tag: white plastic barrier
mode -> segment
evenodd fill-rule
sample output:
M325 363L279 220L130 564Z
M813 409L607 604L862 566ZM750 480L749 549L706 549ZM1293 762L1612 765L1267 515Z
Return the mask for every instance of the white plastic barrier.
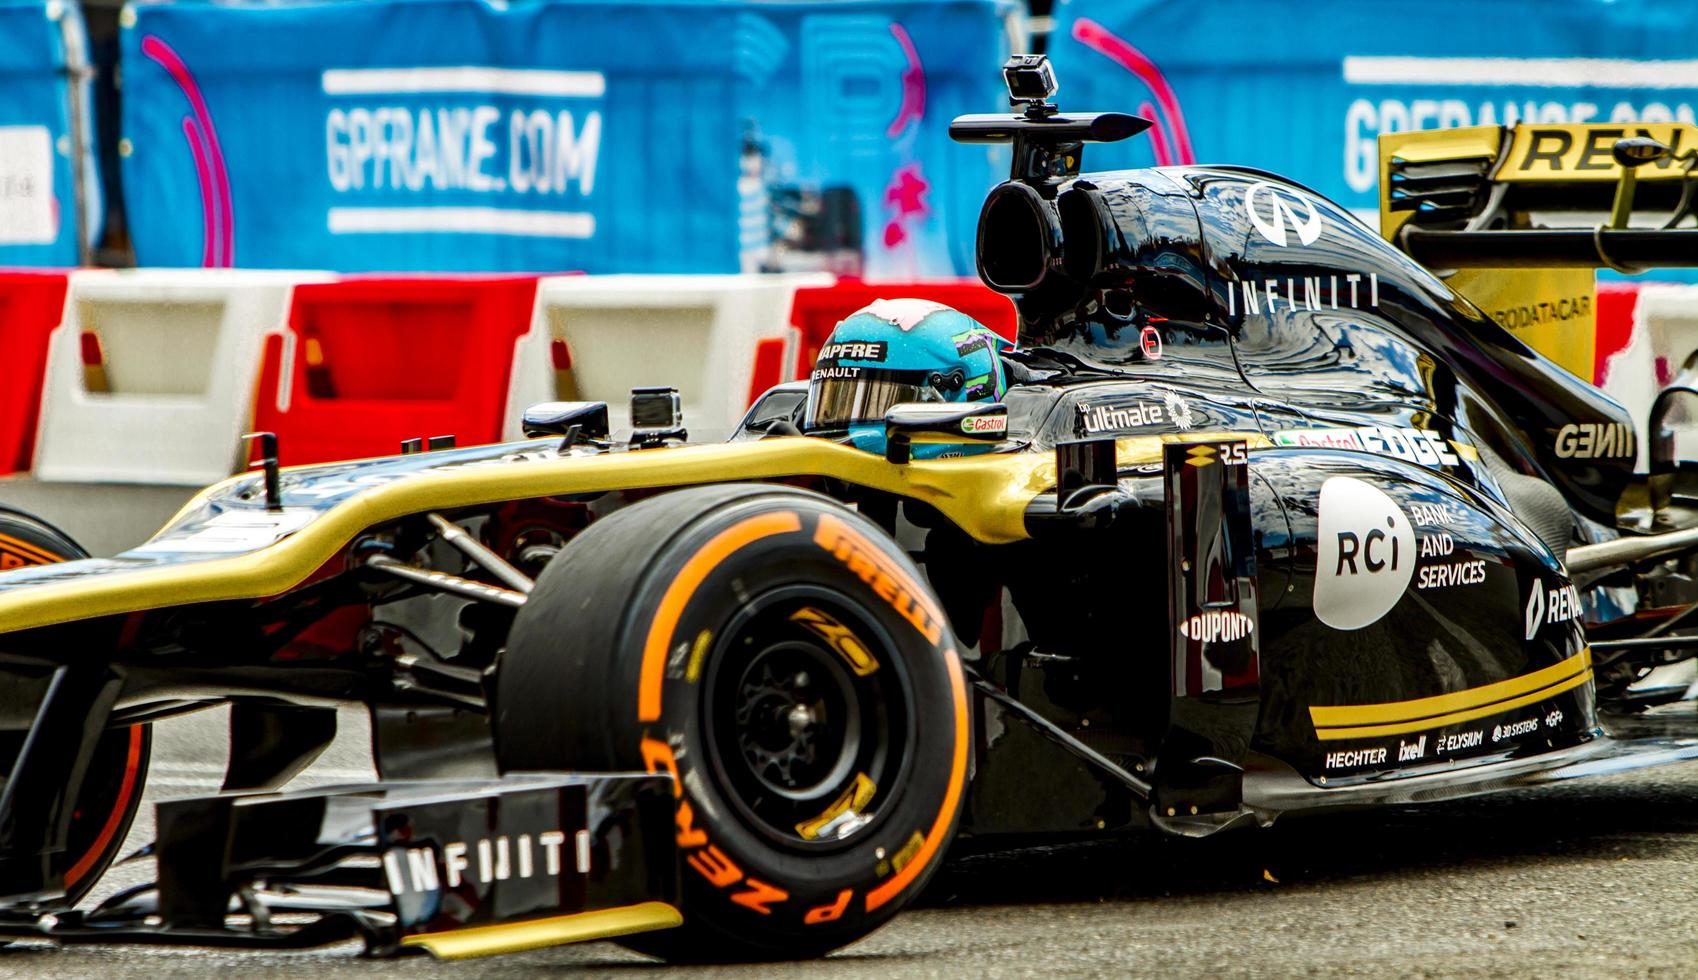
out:
M231 475L243 454L239 439L250 421L263 335L284 328L294 284L332 279L327 273L229 270L84 270L70 274L63 320L50 343L34 473L42 480L202 485Z
M549 399L607 401L612 430L622 434L629 431L629 393L633 387L672 386L680 391L686 427L693 442L725 439L748 407L752 387L789 378L797 355L798 331L790 324L791 301L797 288L833 284L831 275L629 275L549 277L539 281L535 319L530 334L520 340L508 401L509 435L515 435L524 406Z
M1631 292L1617 288L1621 300L1609 310L1607 315L1632 318L1626 331L1615 325L1616 332L1626 332L1630 338L1624 346L1601 360L1599 385L1631 412L1639 432L1637 469L1642 472L1648 470L1649 416L1657 394L1682 368L1687 358L1698 350L1698 286L1646 282ZM1600 336L1611 326L1600 319Z

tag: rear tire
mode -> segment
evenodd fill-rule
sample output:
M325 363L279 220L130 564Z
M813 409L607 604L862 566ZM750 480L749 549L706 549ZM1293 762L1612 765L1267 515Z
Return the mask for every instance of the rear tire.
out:
M60 908L72 908L94 887L121 849L142 797L151 746L151 726L143 724L108 731L98 741L77 796L68 833L68 847L51 858L55 870L63 877L66 893ZM0 570L85 558L89 554L67 535L46 522L21 511L0 507ZM20 732L0 743L0 763L9 771L23 740Z
M620 939L633 949L676 961L763 960L819 956L871 933L917 893L938 863L958 817L966 774L969 720L963 674L948 624L916 568L882 531L828 498L791 488L730 484L680 490L633 505L590 526L549 563L518 616L497 669L494 725L498 758L504 771L644 769L676 776L676 837L682 853L682 928Z

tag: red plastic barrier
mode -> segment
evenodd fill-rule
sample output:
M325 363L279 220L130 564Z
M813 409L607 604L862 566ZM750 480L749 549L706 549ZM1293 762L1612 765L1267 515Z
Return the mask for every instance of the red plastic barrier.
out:
M840 320L878 299L916 298L942 303L970 316L1010 340L1016 339L1018 325L1017 313L1011 300L974 280L953 280L890 284L870 284L851 279L845 279L830 287L798 288L792 308L791 323L800 330L801 340L793 378L807 377L832 329Z
M785 380L783 367L785 340L781 338L768 338L757 341L752 366L748 404L752 406L762 393Z
M1596 324L1593 384L1603 385L1607 379L1608 359L1627 347L1631 342L1639 290L1636 285L1616 284L1599 284L1596 298Z
M26 472L32 467L50 335L62 320L67 282L66 272L0 272L0 364L5 366L6 383L0 386L0 473Z
M536 288L536 278L365 278L296 287L288 325L295 346L289 358L284 336L268 336L256 402L254 428L278 433L282 463L291 465L396 453L403 439L453 434L460 446L496 441L501 438L516 341L530 328Z

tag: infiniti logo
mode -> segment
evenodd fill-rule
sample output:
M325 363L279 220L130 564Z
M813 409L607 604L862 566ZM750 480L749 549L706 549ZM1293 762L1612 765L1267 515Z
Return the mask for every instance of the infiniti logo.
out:
M1323 220L1320 210L1310 201L1293 191L1275 186L1266 182L1257 182L1250 186L1244 196L1244 209L1249 220L1265 239L1276 246L1288 246L1287 225L1294 231L1299 242L1305 246L1313 244L1319 237L1323 229ZM1258 210L1259 196L1271 201L1271 214L1265 218ZM1306 214L1303 220L1299 221L1292 202Z

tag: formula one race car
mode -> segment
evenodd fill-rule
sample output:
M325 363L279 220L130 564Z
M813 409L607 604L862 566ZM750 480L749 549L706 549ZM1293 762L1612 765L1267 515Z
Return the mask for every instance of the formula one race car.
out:
M1014 173L984 204L977 248L982 279L1019 304L1018 348L963 334L960 354L986 364L983 375L886 371L891 343L841 327L812 378L762 396L727 445L685 445L675 391L638 390L629 437L610 439L605 403L550 403L526 413L530 441L280 470L273 443L260 470L204 490L150 542L112 559L87 559L58 531L7 515L0 577L0 736L8 750L0 812L0 937L295 948L363 936L371 950L471 955L605 936L677 960L819 955L866 935L915 896L954 839L1089 835L1148 829L1195 837L1317 808L1427 800L1698 756L1687 690L1644 680L1695 649L1697 513L1684 466L1698 395L1681 381L1658 402L1649 479L1633 476L1639 430L1621 407L1528 346L1428 269L1313 192L1262 171L1200 165L1080 176L1082 144L1131 137L1149 124L1130 115L1059 113L1046 62L1022 56L1006 68L1019 113L957 119L959 141L1012 143ZM1434 268L1527 267L1698 263L1690 163L1667 148L1681 132L1575 127L1466 130L1387 144L1387 233ZM227 792L159 805L155 883L76 909L123 840L147 769L149 723L217 703L232 706ZM333 737L336 704L369 704L379 784L277 792ZM1603 187L1627 198L1604 229L1536 228L1533 219ZM1668 229L1629 227L1633 207L1664 200ZM914 324L873 309L898 339Z

